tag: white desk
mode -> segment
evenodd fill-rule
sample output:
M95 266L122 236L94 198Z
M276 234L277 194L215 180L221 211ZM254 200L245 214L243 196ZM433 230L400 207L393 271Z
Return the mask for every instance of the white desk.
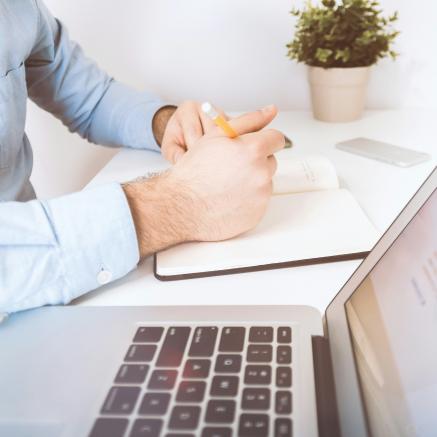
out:
M355 196L376 227L382 231L387 228L435 166L437 155L437 143L435 131L437 111L373 111L366 113L362 120L345 124L329 124L315 121L309 112L296 111L280 113L271 126L282 131L292 139L295 145L292 149L282 151L277 154L278 159L286 155L311 154L315 153L325 155L335 164L342 186L347 187ZM358 265L360 261L352 261L251 273L169 282L161 282L153 276L152 259L148 258L139 268L122 279L90 293L75 301L78 305L191 305L300 304L311 305L322 311ZM406 169L396 167L343 152L333 148L337 141L363 136L427 152L434 156L431 161ZM121 150L92 181L92 185L113 181L125 181L147 172L164 168L168 165L159 154L145 151Z

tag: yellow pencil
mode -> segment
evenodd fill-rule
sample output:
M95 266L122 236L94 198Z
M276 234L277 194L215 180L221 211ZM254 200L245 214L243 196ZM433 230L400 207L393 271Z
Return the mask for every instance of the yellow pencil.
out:
M238 136L237 132L233 129L223 116L220 115L214 108L210 102L204 102L201 106L202 111L209 117L213 120L215 124L223 130L226 135L230 138L237 138ZM284 134L285 140L285 148L291 148L293 144L291 140L286 136Z
M209 102L204 102L201 107L202 111L211 118L218 127L220 127L229 138L235 138L239 136L226 120L224 117L219 114Z

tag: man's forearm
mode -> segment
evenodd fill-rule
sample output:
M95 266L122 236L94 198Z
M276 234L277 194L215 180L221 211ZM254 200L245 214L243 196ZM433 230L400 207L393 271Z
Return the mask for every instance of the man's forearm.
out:
M193 213L196 203L191 193L181 187L176 190L168 175L164 174L156 177L127 183L122 186L129 204L136 230L141 259L158 251L173 245L192 240L192 236L195 234L196 224Z

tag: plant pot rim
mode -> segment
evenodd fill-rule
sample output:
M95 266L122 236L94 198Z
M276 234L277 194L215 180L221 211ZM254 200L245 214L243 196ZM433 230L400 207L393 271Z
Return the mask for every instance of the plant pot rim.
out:
M371 70L369 65L369 67L338 68L331 68L325 69L321 67L308 67L308 79L311 85L318 86L353 87L363 85L368 82Z
M362 70L371 68L374 64L369 65L367 66L347 67L325 67L315 66L307 64L304 64L310 69L324 70L328 71L341 70L341 71L348 70L352 71L352 70L356 71L361 69Z

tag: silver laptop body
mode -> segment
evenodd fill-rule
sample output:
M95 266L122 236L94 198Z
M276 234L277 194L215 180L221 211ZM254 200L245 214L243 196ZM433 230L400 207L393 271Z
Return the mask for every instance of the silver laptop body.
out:
M435 170L330 304L323 317L314 308L302 306L139 307L47 307L11 315L0 325L0 437L103 437L198 436L213 437L236 436L382 436L437 435L437 343L435 334L437 330L437 171Z

